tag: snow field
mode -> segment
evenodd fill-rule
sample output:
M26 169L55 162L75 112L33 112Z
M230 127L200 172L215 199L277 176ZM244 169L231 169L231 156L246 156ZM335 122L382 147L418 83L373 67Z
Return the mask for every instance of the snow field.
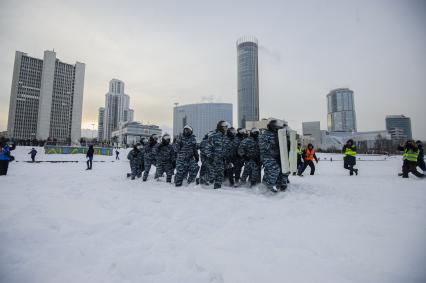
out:
M162 181L153 181L154 167L147 182L126 179L125 175L130 169L123 150L118 162L94 163L92 171L85 171L86 163L11 163L8 176L0 178L0 282L426 282L426 189L425 182L412 176L407 180L396 176L401 166L401 158L389 158L385 161L359 161L360 175L350 177L340 162L319 161L315 176L309 176L309 167L305 172L305 177L292 177L288 191L274 195L261 187L215 190L193 185L176 188ZM44 156L39 148L39 159L85 161L84 156ZM27 148L17 148L15 155L18 161L29 159ZM116 158L95 156L95 160L111 161ZM375 160L385 160L376 155ZM322 159L331 155L320 155Z

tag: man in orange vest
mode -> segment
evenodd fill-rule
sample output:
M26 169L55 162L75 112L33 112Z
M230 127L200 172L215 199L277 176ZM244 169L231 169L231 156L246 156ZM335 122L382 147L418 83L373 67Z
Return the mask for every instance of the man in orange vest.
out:
M302 175L306 168L309 166L311 170L310 175L314 175L315 171L315 166L313 162L314 159L318 164L318 159L316 156L315 151L312 144L308 144L308 146L307 148L303 150L303 152L302 156L304 160L303 166L299 172L298 173L299 176L304 176Z

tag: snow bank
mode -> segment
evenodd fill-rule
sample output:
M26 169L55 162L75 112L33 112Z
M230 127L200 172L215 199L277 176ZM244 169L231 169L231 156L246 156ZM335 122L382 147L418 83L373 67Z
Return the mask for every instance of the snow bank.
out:
M401 166L400 158L391 158L384 161L359 162L360 175L351 177L342 167L342 162L319 161L316 176L292 177L288 191L274 195L260 187L253 189L246 188L213 190L194 185L178 188L150 179L145 184L140 180L131 181L124 176L130 169L123 150L119 162L94 163L92 171L85 171L85 163L11 163L9 175L0 179L0 282L376 282L426 282L426 190L425 181L412 178L404 180L396 176ZM39 149L38 159L85 160L85 156L47 156ZM29 160L29 148L18 148L15 153L17 160ZM95 156L95 160L115 161L115 157ZM331 155L320 155L322 159Z

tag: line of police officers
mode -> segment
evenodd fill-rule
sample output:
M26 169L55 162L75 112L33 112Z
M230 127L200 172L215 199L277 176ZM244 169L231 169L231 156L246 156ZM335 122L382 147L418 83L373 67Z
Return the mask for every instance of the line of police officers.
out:
M206 134L198 146L192 129L189 125L185 126L182 134L175 138L172 144L170 135L164 134L158 142L158 136L154 134L150 138L137 145L129 152L128 157L130 161L131 171L129 175L132 179L143 176L143 181L147 180L152 165L156 165L155 180L166 174L166 181L171 183L173 174L175 174L174 181L176 187L182 186L184 180L189 184L195 182L206 185L213 184L215 190L219 188L226 179L233 186L237 186L248 181L251 187L262 181L270 190L275 192L286 189L289 182L288 174L282 173L278 137L278 130L286 126L281 120L272 120L267 124L267 129L260 133L259 129L254 128L249 132L241 128L235 130L225 121L219 121L215 130ZM299 142L297 149L297 172L292 173L302 176L306 168L310 166L310 175L314 175L315 169L314 160L319 163L313 145L309 144L304 150ZM344 157L344 168L348 170L350 175L358 175L358 169L354 167L356 163L356 147L351 139L344 146L342 150ZM408 177L408 171L420 177L421 173L416 172L410 160L418 159L420 153L412 152L409 141L405 147L400 149L404 151L403 177ZM261 179L261 169L263 165L264 171L263 181ZM201 159L201 169L198 163Z

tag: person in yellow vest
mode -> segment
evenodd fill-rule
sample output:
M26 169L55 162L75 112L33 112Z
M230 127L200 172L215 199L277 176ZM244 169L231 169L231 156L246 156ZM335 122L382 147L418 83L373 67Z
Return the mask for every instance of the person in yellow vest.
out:
M420 178L424 178L426 176L417 171L417 165L418 157L420 152L418 147L416 143L412 140L408 140L405 144L402 144L398 146L398 150L404 151L403 156L402 177L404 178L408 178L408 173L411 173L410 172L414 175Z
M314 175L315 171L315 166L313 162L314 159L318 164L318 159L315 153L315 152L314 148L312 144L308 144L308 147L302 152L302 156L304 160L303 165L299 171L298 174L299 176L303 176L303 173L307 167L308 166L310 167L311 171L310 170L310 175Z
M356 164L356 151L357 149L352 139L349 139L343 147L342 152L345 155L343 159L344 161L344 168L350 171L350 175L351 177L355 171L356 176L357 174L358 176L358 169L354 168Z
M303 156L303 149L300 142L297 145L297 172L293 172L293 176L297 174L299 171L300 170L302 169L303 165L302 154Z

